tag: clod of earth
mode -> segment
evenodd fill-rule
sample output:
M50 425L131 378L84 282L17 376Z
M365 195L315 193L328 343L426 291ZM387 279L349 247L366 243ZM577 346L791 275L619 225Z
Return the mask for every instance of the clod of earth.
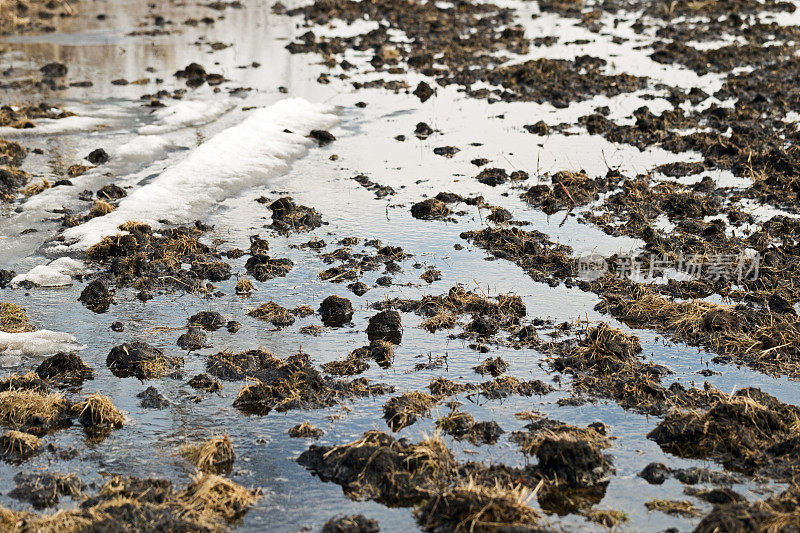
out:
M149 386L148 388L136 395L140 400L139 404L142 408L149 409L163 409L169 406L170 402L153 386Z
M414 218L425 220L432 220L436 219L441 220L446 220L452 213L448 206L443 202L435 198L429 198L411 206L411 213Z
M85 487L81 480L74 474L33 473L29 474L21 472L14 476L16 487L8 493L14 499L28 502L36 509L42 509L56 505L59 501L59 496L69 496L74 498L80 496Z
M132 341L116 347L112 349L106 359L106 364L114 375L121 378L136 377L142 381L161 377L183 365L183 358L178 356L166 356L161 350L141 341Z
M0 508L0 523L15 525L23 521L27 527L35 531L60 531L67 527L76 530L92 529L97 531L148 530L195 531L220 532L229 530L231 525L237 524L248 510L262 495L259 489L248 489L218 475L201 473L196 475L185 489L176 492L168 480L114 476L104 483L97 494L86 499L80 506L51 515L40 515Z
M779 480L791 480L798 465L793 453L798 440L795 434L796 421L800 418L800 408L782 402L756 388L745 388L732 395L721 394L706 412L692 411L676 411L669 414L648 434L648 438L659 444L663 449L681 457L712 459L721 462L728 468L743 472Z
M400 314L396 311L389 310L383 311L373 316L369 320L367 330L367 334L370 341L379 340L384 340L396 344L400 344L402 337L402 328Z
M267 352L255 350L238 354L223 352L208 358L207 365L209 373L223 379L240 380L247 377L257 381L242 388L232 405L245 413L265 415L274 410L281 412L293 409L304 409L329 407L347 399L384 394L394 389L380 384L374 384L363 378L353 380L349 382L323 378L319 371L312 366L308 354L300 353L281 360Z
M324 435L324 431L306 421L296 425L289 429L288 434L290 437L297 438L307 438L318 439Z
M488 374L493 377L497 377L504 373L508 368L508 364L499 356L495 358L488 358L479 365L472 368L478 373L482 375Z
M545 531L534 526L541 520L540 514L528 505L533 495L532 491L522 486L503 486L499 483L493 486L480 484L471 479L455 486L429 500L414 511L423 531L438 532L450 531L461 533L476 531Z
M177 341L178 347L188 351L194 351L199 350L207 346L207 336L200 327L190 326L187 331L187 332L180 335Z
M246 270L259 282L264 282L277 277L284 277L293 268L294 264L289 258L271 258L265 254L259 254L250 256L245 265Z
M353 309L352 304L349 299L333 295L325 298L319 308L319 311L323 324L330 327L340 327L347 323L352 319L353 313Z
M397 431L411 425L416 421L418 416L423 416L428 414L432 406L436 403L436 399L428 394L414 391L392 398L383 406L384 418L392 431Z
M97 165L107 163L110 159L108 154L103 148L98 148L90 153L86 158L88 161L94 165Z
M39 365L35 371L38 377L57 387L79 386L86 380L92 380L94 377L94 370L90 367L75 353L67 353L61 352L46 359Z
M282 197L270 204L269 207L272 211L272 228L281 233L286 234L293 231L309 231L320 227L323 223L321 215L312 208L297 204L290 197Z
M295 316L287 309L272 301L271 301L247 312L249 316L270 322L275 326L279 328L290 326L296 321Z
M33 331L34 329L25 310L17 305L5 302L0 302L0 331L8 333L16 333Z
M212 311L202 311L191 316L188 320L188 325L200 327L208 331L214 331L219 329L226 325L226 321L220 313Z
M98 278L89 283L82 291L78 300L88 308L96 313L102 313L106 312L113 301L113 293L109 288L107 280Z
M436 427L448 434L459 440L465 439L476 445L485 444L495 444L505 432L495 421L480 422L476 423L471 415L465 412L455 410L436 421Z
M71 422L69 418L70 404L61 394L48 394L45 390L35 389L30 390L13 388L0 393L0 422L15 429L38 435L43 435L57 428L69 426Z
M124 426L125 420L123 413L117 408L113 404L110 399L97 393L95 393L79 403L75 404L71 407L72 414L77 417L81 424L86 428L99 430L110 429L118 429Z
M188 381L188 385L194 389L201 390L211 393L220 391L222 387L220 383L212 378L208 374L202 373L193 377Z

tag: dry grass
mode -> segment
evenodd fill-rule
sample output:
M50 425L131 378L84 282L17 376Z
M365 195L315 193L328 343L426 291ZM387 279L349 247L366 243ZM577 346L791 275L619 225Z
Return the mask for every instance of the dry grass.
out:
M193 464L200 470L207 473L218 474L229 472L235 459L235 455L231 441L226 433L225 435L215 436L199 444L191 444L183 446L180 450L180 454L187 460Z
M601 310L609 312L616 317L635 326L646 326L662 333L669 333L679 340L695 346L702 346L713 352L731 356L759 370L796 376L800 376L800 359L796 348L800 345L800 318L788 314L780 315L762 311L747 310L739 306L709 303L700 300L672 301L654 292L646 286L630 285L618 280L612 280L605 278L603 284Z
M272 301L270 301L261 305L257 308L249 310L247 314L252 317L275 323L284 323L294 321L294 315L287 309Z
M625 512L611 509L590 509L583 513L586 518L591 521L599 524L609 529L612 529L629 520L628 516Z
M148 498L148 489L141 493L128 494L124 481L116 477L105 484L99 493L99 501L93 505L58 511L54 514L38 516L34 514L14 511L0 507L0 530L45 533L76 533L97 528L104 531L123 530L149 531L164 530L223 532L230 530L229 523L235 523L261 495L260 490L249 490L227 479L211 474L196 475L186 490L176 493L170 489L155 499Z
M476 387L471 384L460 383L452 381L440 376L432 379L428 386L429 389L432 395L441 398L461 393L467 391L472 390Z
M453 531L457 533L493 531L503 528L521 527L535 525L541 516L527 504L535 493L521 486L505 486L498 484L491 486L479 484L470 479L429 500L415 511L422 528L429 531Z
M247 278L242 278L236 283L235 290L236 294L243 295L247 295L251 294L254 290L254 286L251 280Z
M113 205L104 200L95 200L93 205L88 214L90 218L94 218L103 216L108 214L112 212L117 208Z
M28 332L34 330L24 309L14 304L4 302L0 302L0 331L10 333Z
M522 452L526 455L532 456L536 454L540 447L545 441L552 440L563 440L587 442L594 447L598 447L604 449L611 446L611 439L595 430L590 427L581 427L563 423L543 428L526 432L516 432L512 435L511 439L519 445Z
M35 196L46 190L51 188L51 184L47 179L42 179L40 183L36 183L28 185L24 190L23 188L23 194L27 197Z
M430 395L416 391L413 391L391 399L387 401L383 408L385 418L389 427L396 431L414 423L418 416L422 416L428 414L432 406L436 403L436 399Z
M57 393L49 394L31 390L22 390L12 389L0 393L0 423L18 428L26 427L40 421L52 425L66 414L70 403L61 395Z
M672 515L677 515L689 518L698 516L701 514L694 504L687 500L674 500L652 499L644 503L646 507L649 511L658 511Z
M149 225L143 222L139 221L127 221L118 227L119 230L129 232L136 231L144 233L148 233L152 230Z
M471 414L461 411L452 411L452 412L436 421L435 426L450 435L460 434L466 429L474 425L474 419Z
M80 421L86 427L113 428L117 429L123 427L125 420L124 414L119 409L115 407L110 399L98 393L95 393L82 402L73 406L72 411L74 415L78 417Z
M446 479L455 467L456 463L455 459L451 451L447 447L440 434L438 432L421 441L415 445L411 445L405 460L410 470L423 475L427 476L431 479Z
M40 444L40 439L34 435L28 433L11 430L0 437L0 457L8 461L23 461L32 456L38 451ZM0 523L2 523L2 518L0 518Z
M260 489L248 489L230 480L214 474L200 474L192 478L192 483L176 497L184 509L183 513L188 516L199 517L202 522L221 518L230 523L236 522L247 510L250 506L262 496Z

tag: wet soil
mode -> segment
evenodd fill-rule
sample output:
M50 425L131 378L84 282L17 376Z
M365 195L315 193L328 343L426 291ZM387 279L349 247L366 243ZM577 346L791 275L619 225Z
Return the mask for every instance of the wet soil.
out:
M261 185L175 223L129 221L81 255L86 268L59 289L12 283L15 272L0 269L0 357L13 370L0 383L0 456L6 480L0 522L47 530L53 518L30 511L57 505L74 528L151 530L310 529L329 531L536 531L610 528L772 531L797 528L796 438L798 357L798 244L797 77L795 4L781 1L676 2L669 6L624 1L457 3L328 0L257 7L246 2L128 7L136 16L124 22L95 3L0 2L0 32L15 35L0 51L9 64L0 79L0 247L29 242L0 263L23 273L69 244L59 233L115 212L140 187L251 109L286 94L336 102L341 125L305 130L310 154ZM161 120L157 111L197 102L228 109L164 133L165 155L128 165L114 138L148 138L136 128ZM157 50L107 79L90 74L80 41L112 36ZM78 332L82 355L63 349L37 354L38 343L7 344L4 336L50 329ZM712 260L721 256L761 259L756 275L714 278ZM91 26L89 33L53 33L63 53L43 52L19 34ZM664 279L671 261L699 260L697 279ZM628 247L647 276L620 280L615 274ZM585 252L599 253L603 274L585 277ZM268 70L244 47L251 41L270 50ZM71 134L65 124L97 117L96 124ZM269 485L269 505L245 485ZM96 114L113 94L115 113ZM277 57L291 66L280 76ZM179 441L180 452L160 453Z

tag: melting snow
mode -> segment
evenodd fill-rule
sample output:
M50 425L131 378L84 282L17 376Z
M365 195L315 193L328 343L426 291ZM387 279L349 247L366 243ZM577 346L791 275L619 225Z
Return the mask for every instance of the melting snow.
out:
M265 183L269 178L287 171L291 162L305 154L314 141L306 137L311 130L330 128L339 121L330 106L310 103L300 98L281 100L269 107L257 110L241 123L223 131L201 145L180 162L170 167L148 184L134 191L121 201L117 209L106 216L95 218L82 225L70 228L63 233L67 241L75 241L71 247L77 249L85 249L101 240L104 236L119 233L118 226L130 220L137 220L159 228L161 219L176 223L190 222L221 201L251 187Z

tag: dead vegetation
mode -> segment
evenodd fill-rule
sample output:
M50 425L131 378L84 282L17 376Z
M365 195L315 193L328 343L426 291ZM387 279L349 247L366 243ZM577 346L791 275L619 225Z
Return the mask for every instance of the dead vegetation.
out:
M291 325L295 322L295 317L289 310L272 301L271 301L259 306L258 308L250 310L247 314L252 317L261 319L270 322L277 327L285 327Z
M674 500L652 499L644 503L649 511L659 511L666 514L679 515L688 518L696 517L701 514L694 504L687 500Z
M200 471L213 474L228 474L231 470L235 459L235 455L231 441L228 435L224 435L214 436L200 443L184 445L180 450L180 454L188 461L197 467Z
M328 407L349 399L384 394L394 389L383 385L372 383L363 378L346 381L324 378L311 364L308 354L300 353L281 360L266 352L256 350L237 354L223 352L209 358L207 365L209 373L223 379L238 380L247 378L254 381L242 388L232 405L245 413L265 415L274 409L280 412L295 409L306 409Z
M610 314L636 327L648 327L694 346L701 346L724 357L721 361L734 362L747 365L764 372L794 376L800 375L800 321L796 314L777 314L755 310L742 304L734 305L709 303L700 300L678 301L670 300L654 292L650 287L619 280L604 278L602 282L601 302L598 306L599 310Z
M397 431L413 424L418 418L418 416L424 416L428 414L431 408L436 402L435 398L425 393L414 391L389 399L383 407L384 418L392 431Z
M33 331L34 329L25 310L15 304L4 302L0 302L0 331L8 333L16 333Z
M88 530L106 531L121 530L149 531L156 530L225 532L239 522L248 509L262 496L259 489L248 489L220 476L202 473L195 476L185 489L176 492L169 481L163 480L115 476L105 482L97 494L86 499L80 506L48 515L38 515L27 512L17 512L0 507L0 524L4 524L9 531L28 531L76 533Z
M298 463L310 469L325 481L333 481L342 486L346 495L357 500L369 499L392 505L413 505L422 501L438 488L443 488L451 477L456 462L440 437L431 437L417 444L409 444L377 431L369 431L353 443L336 446L323 446L313 445L298 458Z
M69 424L69 416L70 404L63 396L57 393L51 394L41 390L12 389L0 392L0 423L22 431L42 435L52 430Z
M505 486L498 484L491 486L476 483L471 479L461 483L429 500L414 512L423 530L428 531L452 531L458 533L464 533L476 531L495 531L501 529L528 528L537 524L541 518L540 514L528 505L533 495L532 491L522 486Z
M800 408L782 402L756 388L745 388L731 395L720 394L718 400L705 412L697 410L679 410L668 415L648 434L648 438L659 444L663 449L681 457L711 459L721 462L729 469L779 480L794 480L799 467L794 452L797 447L797 432Z
M34 435L24 432L10 430L0 437L0 457L5 461L12 463L21 463L36 454L40 446L40 439Z
M475 422L474 418L468 413L454 409L449 414L441 418L436 421L436 427L445 433L452 436L458 440L466 440L476 445L486 444L491 445L496 443L504 431L495 421Z

